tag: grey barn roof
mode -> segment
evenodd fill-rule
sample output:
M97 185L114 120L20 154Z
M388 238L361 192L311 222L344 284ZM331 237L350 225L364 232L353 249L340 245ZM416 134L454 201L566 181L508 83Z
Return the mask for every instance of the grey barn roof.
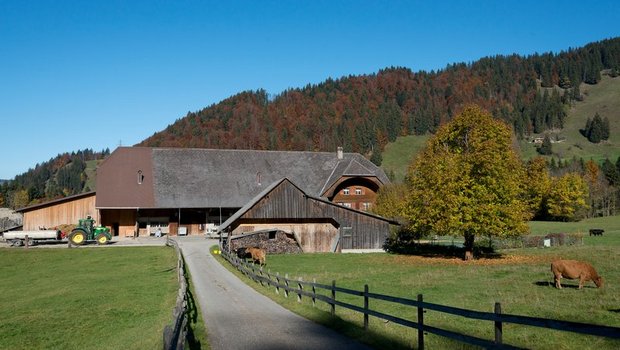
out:
M336 152L259 151L253 150L228 150L165 148L152 148L153 184L153 192L156 207L164 208L241 207L262 192L270 185L286 177L301 187L308 195L320 197L327 188L343 176L354 176L375 177L382 183L388 183L389 179L381 169L358 153L344 153L342 159L338 159Z

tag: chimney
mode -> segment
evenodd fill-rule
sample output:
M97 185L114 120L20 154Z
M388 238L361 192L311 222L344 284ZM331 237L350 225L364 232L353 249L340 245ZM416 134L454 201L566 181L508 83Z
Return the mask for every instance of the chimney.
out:
M337 157L339 160L343 159L343 147L338 147L337 150Z

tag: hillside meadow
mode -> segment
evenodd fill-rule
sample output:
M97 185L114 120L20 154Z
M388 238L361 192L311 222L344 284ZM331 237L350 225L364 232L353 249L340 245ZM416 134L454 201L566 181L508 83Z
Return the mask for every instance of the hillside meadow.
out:
M552 135L564 141L552 144L553 158L568 160L574 157L586 160L592 159L598 162L608 158L614 163L620 155L620 97L620 77L612 78L605 74L597 85L582 84L580 88L584 96L584 100L576 103L567 110L567 118L563 129L554 131ZM387 144L383 153L383 161L381 166L387 174L394 172L396 182L401 182L404 178L407 168L416 155L424 148L429 135L418 136L414 135L398 137L395 142ZM610 124L610 140L596 144L591 143L580 133L580 129L584 128L588 117L592 119L597 111L601 116L609 118ZM525 139L518 143L520 152L523 159L528 159L538 155L534 144ZM544 135L533 134L530 138Z
M288 274L292 279L315 280L328 285L334 279L339 286L361 291L367 283L371 292L415 299L421 293L427 302L492 313L495 302L500 302L504 313L620 327L620 272L617 267L620 256L620 216L561 226L561 232L582 232L593 225L607 229L602 237L584 237L584 245L544 248L517 249L500 251L501 257L467 262L457 258L412 256L382 253L362 254L327 254L269 255L266 268L273 273ZM370 332L364 332L362 328L362 315L337 307L337 319L330 318L328 306L320 302L314 308L307 298L298 303L294 294L288 298L275 294L273 288L263 287L237 273L242 278L260 292L293 311L362 341L376 348L401 349L415 347L417 342L416 331L370 317ZM521 347L543 349L618 349L620 342L602 338L516 325L504 325L504 343ZM550 262L558 258L584 260L593 264L606 281L605 288L597 289L591 281L581 290L577 289L578 281L563 280L563 290L553 288ZM426 324L487 339L493 339L493 323L486 321L477 321L430 311L424 314ZM372 300L370 308L416 321L416 309ZM429 334L426 338L428 348L435 349L472 347ZM530 223L536 233L559 232L551 225ZM362 307L362 299L341 294L337 298ZM231 269L230 264L222 262Z
M162 247L117 248L33 249L0 248L0 349L154 349L162 347L162 334L164 326L172 321L172 313L178 288L176 268L176 257L173 249Z

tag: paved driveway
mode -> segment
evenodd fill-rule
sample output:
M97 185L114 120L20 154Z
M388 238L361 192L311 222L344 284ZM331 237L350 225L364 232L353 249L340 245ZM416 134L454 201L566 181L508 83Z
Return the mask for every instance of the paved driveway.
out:
M206 325L209 342L212 349L250 349L254 350L269 349L367 349L366 347L329 329L296 315L249 287L217 262L208 250L213 244L217 244L217 240L208 240L201 237L178 237L177 241L182 250L194 284L196 298L200 306Z

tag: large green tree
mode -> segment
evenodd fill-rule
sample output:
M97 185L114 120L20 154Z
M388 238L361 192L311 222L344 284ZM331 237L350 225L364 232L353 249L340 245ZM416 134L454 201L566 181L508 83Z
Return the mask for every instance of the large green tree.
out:
M525 222L530 216L529 206L525 200L523 181L524 177L524 169L518 155L512 147L512 131L508 126L477 106L470 106L448 123L439 129L435 136L430 139L424 151L409 168L407 183L409 189L404 215L409 221L412 230L465 237L465 259L472 259L474 241L477 236L500 237L524 234L529 230Z

